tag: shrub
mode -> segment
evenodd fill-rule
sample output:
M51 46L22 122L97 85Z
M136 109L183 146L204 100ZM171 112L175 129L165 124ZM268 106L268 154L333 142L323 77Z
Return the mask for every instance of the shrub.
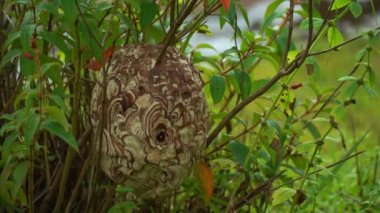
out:
M0 134L0 208L9 211L67 212L76 211L96 212L143 211L189 211L193 212L248 211L252 212L279 211L380 211L378 171L378 144L361 146L370 136L365 130L360 136L350 136L345 111L357 103L362 90L375 99L377 81L373 58L378 56L380 26L348 39L341 32L339 23L348 13L359 19L362 12L360 1L332 0L327 10L318 12L319 0L292 1L276 0L269 3L259 32L252 30L246 9L239 1L195 0L184 1L168 0L118 0L100 3L92 0L14 0L0 1L0 7L4 12L0 21L1 60L0 65L1 123ZM169 46L176 46L201 73L211 116L211 126L203 155L194 164L194 171L175 192L159 200L144 200L135 195L132 187L108 180L99 169L99 154L95 146L90 114L92 90L95 84L100 84L97 71L108 69L114 50L129 44L162 44L159 61ZM202 49L214 49L210 44L191 45L191 37L197 33L211 34L205 20L213 14L220 16L220 27L232 27L234 46L213 56L204 56ZM344 73L333 86L328 86L324 79L335 80L337 74L319 64L324 56L330 57L330 52L339 51L345 46L358 41L363 47L355 52L356 56L354 66L341 68ZM241 15L245 21L246 27L239 26L236 19ZM293 37L296 32L307 36L304 40ZM303 18L299 24L294 20L295 13ZM358 159L366 149L367 160ZM285 11L278 8L282 3L287 5ZM13 26L9 25L8 15L13 22ZM341 167L347 162L349 167Z

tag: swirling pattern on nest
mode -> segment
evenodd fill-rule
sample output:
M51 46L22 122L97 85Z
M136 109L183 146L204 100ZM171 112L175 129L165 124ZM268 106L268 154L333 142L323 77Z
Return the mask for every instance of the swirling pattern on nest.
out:
M157 45L130 45L115 51L108 72L101 71L99 82L95 87L93 91L91 116L96 144L101 153L101 168L113 181L121 181L135 189L136 194L143 198L154 198L166 196L179 187L191 170L192 163L199 158L204 148L206 140L208 117L207 105L202 90L202 84L199 73L175 47L169 47L160 63L155 65L161 46ZM101 85L105 76L106 78L105 92ZM100 119L102 117L104 129L100 130ZM102 130L102 140L95 134ZM103 105L105 110L103 115Z

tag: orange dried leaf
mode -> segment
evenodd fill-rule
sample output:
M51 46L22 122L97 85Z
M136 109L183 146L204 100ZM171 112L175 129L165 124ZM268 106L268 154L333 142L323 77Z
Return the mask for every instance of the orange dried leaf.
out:
M224 8L228 13L230 5L230 0L220 0L220 1L222 4Z
M213 174L211 170L207 164L203 160L199 160L201 161L196 162L194 166L195 166L195 173L196 173L201 185L203 192L204 190L205 197L205 201L206 203L210 202L213 192L213 184L214 186Z

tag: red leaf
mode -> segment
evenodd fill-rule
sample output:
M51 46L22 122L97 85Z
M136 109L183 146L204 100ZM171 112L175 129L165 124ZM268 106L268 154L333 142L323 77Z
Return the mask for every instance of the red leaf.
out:
M112 46L108 48L103 52L103 58L106 63L109 62L110 59L113 53L114 49L114 47Z
M214 183L213 174L211 170L207 164L203 160L199 160L194 164L195 172L196 173L201 185L203 192L204 190L205 197L205 201L206 203L210 202L213 192L213 187Z
M87 60L85 66L88 70L89 69L93 70L98 71L102 68L102 64L96 60L94 59L90 59L92 60Z
M33 55L32 54L28 52L24 52L22 56L25 58L32 60L33 60Z
M220 0L220 1L222 4L224 8L228 13L230 5L230 0Z
M103 51L103 63L100 63L100 62L93 58L89 60L86 61L86 63L85 67L88 69L94 70L96 71L100 70L105 63L108 63L113 53L114 49L114 47L112 46Z

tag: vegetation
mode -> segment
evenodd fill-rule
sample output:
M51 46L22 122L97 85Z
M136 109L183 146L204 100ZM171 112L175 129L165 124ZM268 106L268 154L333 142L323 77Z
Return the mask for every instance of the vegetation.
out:
M380 212L379 145L379 112L376 107L379 87L377 76L378 68L380 26L346 39L338 25L347 14L361 19L362 9L358 0L332 0L327 10L318 11L320 0L291 1L275 0L268 6L259 31L253 31L246 10L239 1L221 0L117 0L99 3L93 0L5 0L0 2L0 8L14 21L11 30L0 26L0 33L4 37L0 54L0 209L10 212L128 212L135 211L174 212L178 211L201 212ZM131 187L113 183L105 177L99 168L91 132L90 111L91 90L97 82L98 71L106 68L115 48L138 43L161 44L163 55L169 45L176 45L201 73L212 120L203 157L195 164L193 173L172 196L153 201L142 200L135 196ZM195 33L212 34L204 21L210 14L219 14L221 27L232 27L235 46L213 56L203 56L202 49L215 49L207 43L192 47L190 41ZM247 26L243 29L237 25L237 15L243 16ZM306 35L304 40L295 39L294 33ZM303 18L299 24L294 18L296 13ZM279 4L287 4L286 10L279 9ZM377 2L371 1L374 13Z

